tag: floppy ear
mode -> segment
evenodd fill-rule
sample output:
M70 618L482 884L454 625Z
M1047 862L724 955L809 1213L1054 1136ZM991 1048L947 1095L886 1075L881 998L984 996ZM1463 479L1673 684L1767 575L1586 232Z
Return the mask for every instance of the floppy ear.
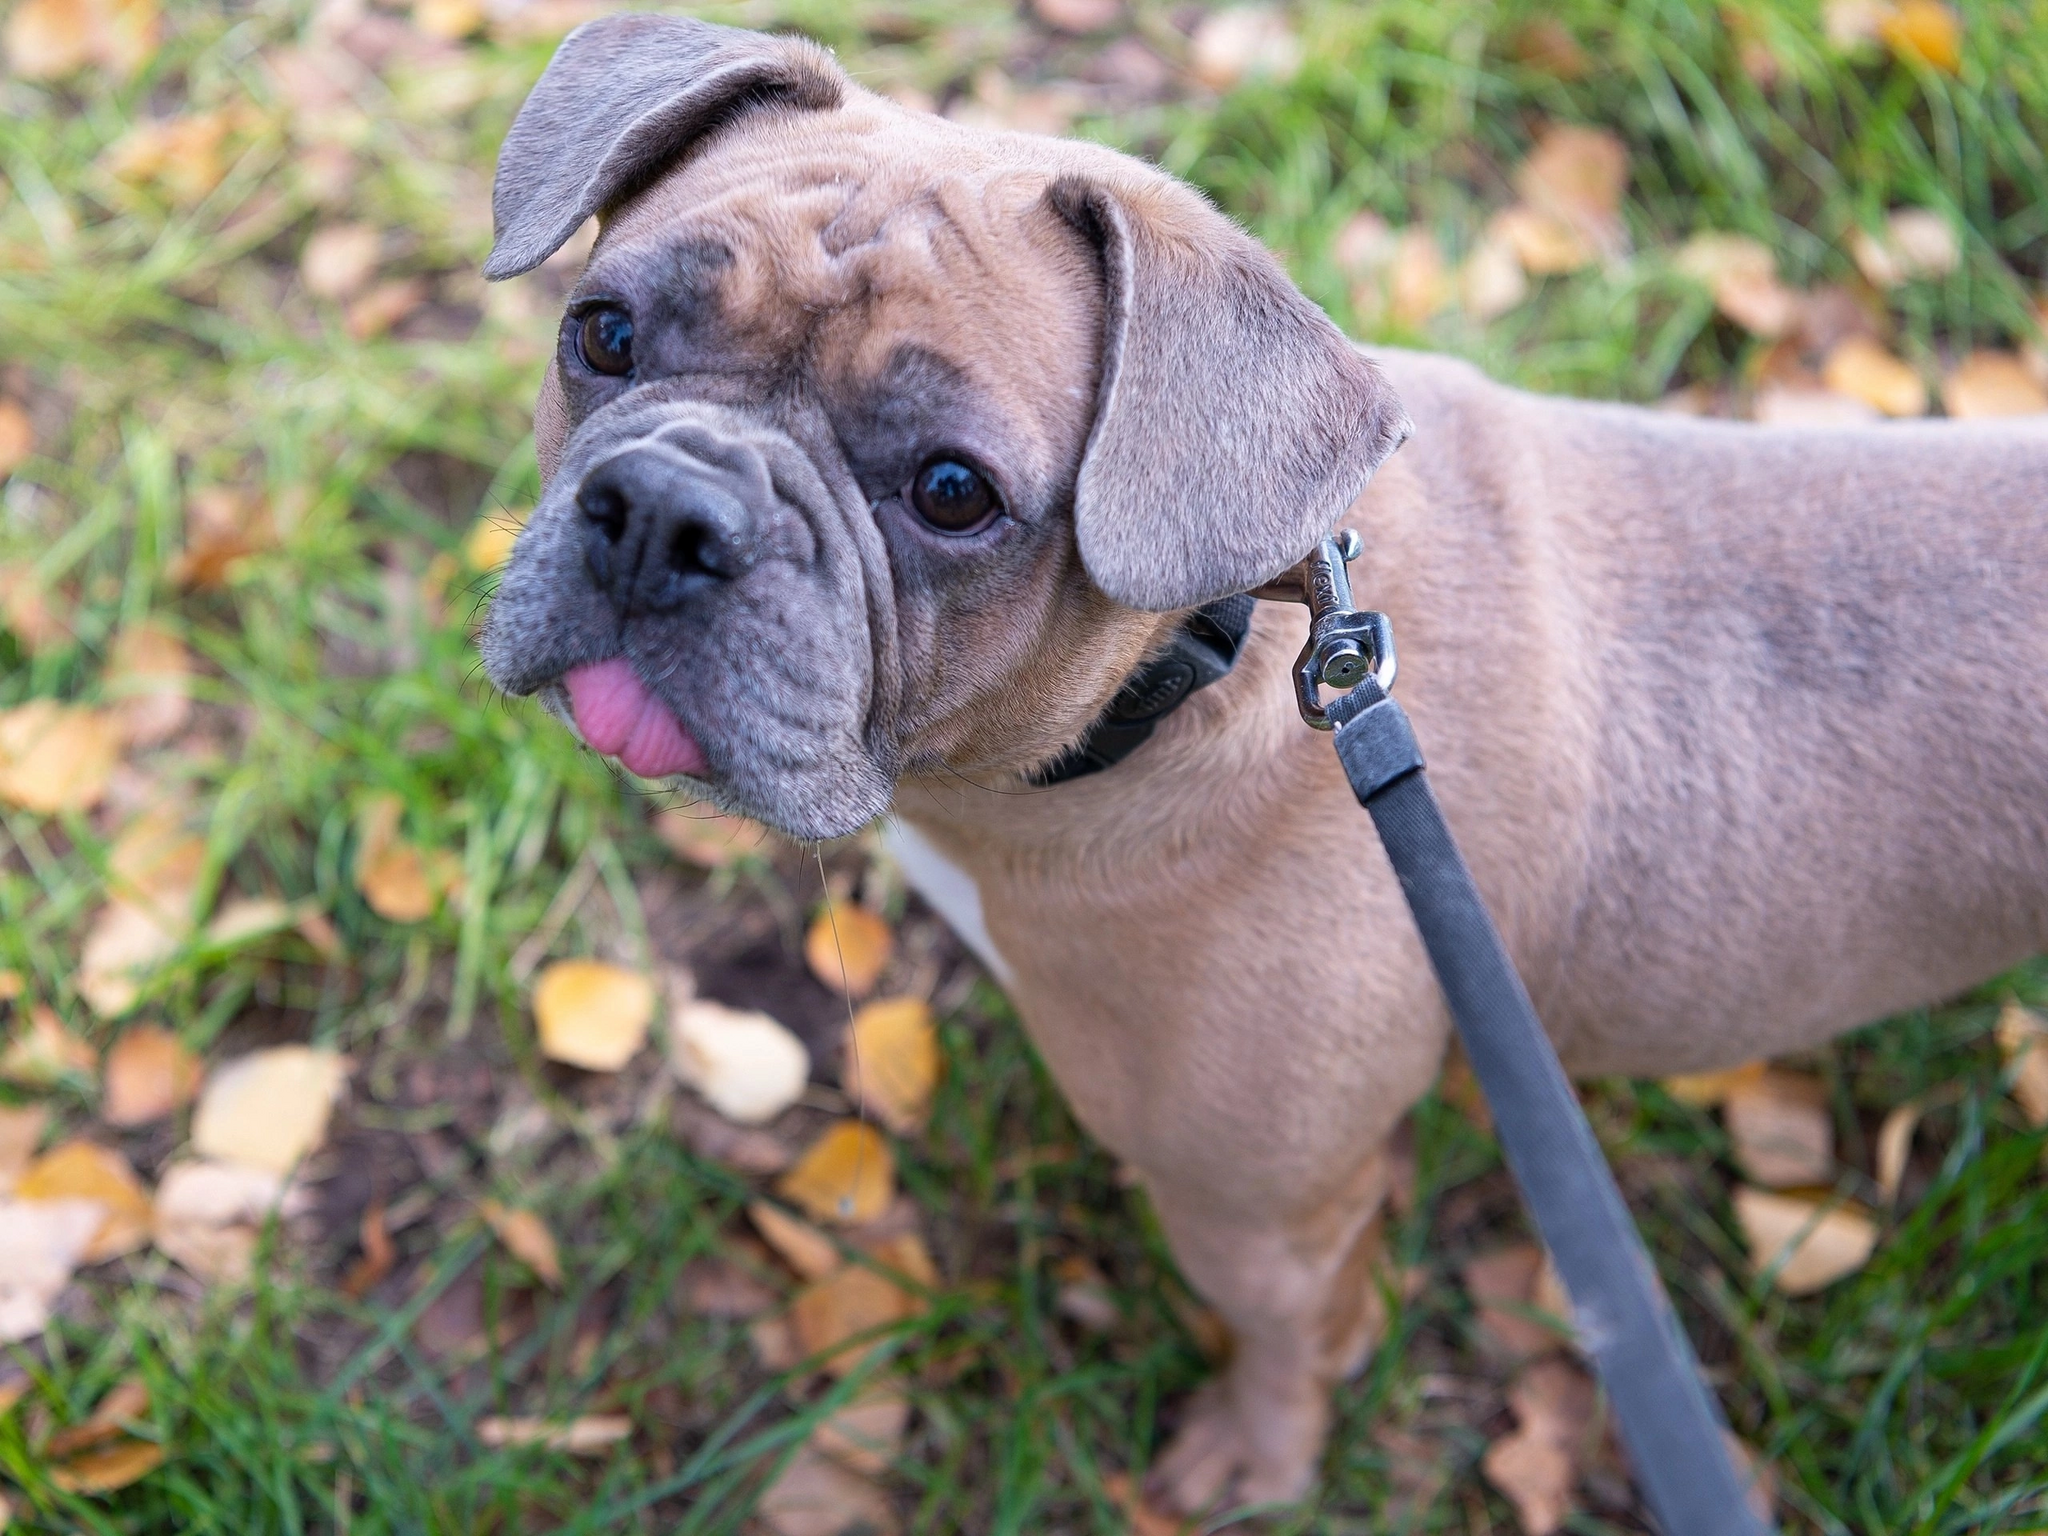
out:
M1290 281L1269 253L1192 189L1163 177L1133 178L1126 185L1068 176L1049 189L1053 206L1099 245L1106 284L1105 328L1096 416L1078 479L1075 508L1078 549L1088 574L1107 595L1131 607L1157 611L1193 606L1264 582L1305 556L1413 429L1381 372Z
M586 23L567 36L518 114L500 153L493 195L495 244L483 270L488 279L513 277L542 263L590 217L625 200L661 173L697 139L751 104L775 101L818 111L838 105L845 79L825 50L805 42L670 16L618 15Z

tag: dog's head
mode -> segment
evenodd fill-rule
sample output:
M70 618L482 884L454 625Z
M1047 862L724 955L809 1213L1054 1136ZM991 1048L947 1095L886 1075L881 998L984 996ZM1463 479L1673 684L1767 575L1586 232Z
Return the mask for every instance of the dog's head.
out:
M858 89L818 47L671 17L621 16L586 25L566 40L511 128L497 171L492 278L536 267L596 213L603 231L567 306L536 419L544 494L501 582L482 641L490 676L511 694L549 690L593 744L642 774L698 779L720 800L803 838L849 833L885 810L900 774L1033 768L1078 738L1174 612L1270 579L1324 534L1407 430L1385 382L1255 242L1190 189L1141 163L1092 145L960 127Z

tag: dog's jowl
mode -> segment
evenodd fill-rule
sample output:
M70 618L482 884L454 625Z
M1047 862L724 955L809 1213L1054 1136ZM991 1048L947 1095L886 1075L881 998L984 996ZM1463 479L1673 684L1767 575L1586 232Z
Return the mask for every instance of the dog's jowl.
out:
M811 45L668 18L616 16L571 36L517 118L498 167L493 277L537 266L594 213L603 229L565 312L535 429L547 489L505 576L482 642L492 677L513 694L544 693L594 747L807 839L845 834L893 813L913 869L999 968L1037 1044L1090 1130L1141 1172L1187 1276L1232 1325L1236 1349L1155 1464L1154 1494L1180 1507L1298 1497L1313 1478L1332 1383L1372 1345L1374 1236L1385 1135L1436 1074L1447 1022L1398 890L1324 740L1300 727L1288 679L1301 611L1262 607L1239 664L1110 770L1046 787L1037 773L1075 742L1188 609L1268 580L1340 523L1364 534L1354 583L1401 635L1404 695L1449 815L1568 1067L1579 1073L1674 1073L1787 1050L1970 985L2048 944L2048 434L2033 426L1934 423L1801 431L1721 424L1515 393L1449 360L1354 348L1239 228L1163 173L1096 146L958 126L869 94Z

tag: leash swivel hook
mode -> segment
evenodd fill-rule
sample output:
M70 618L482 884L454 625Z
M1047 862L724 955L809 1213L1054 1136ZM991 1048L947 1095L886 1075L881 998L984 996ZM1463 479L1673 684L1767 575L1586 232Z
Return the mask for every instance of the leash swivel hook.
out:
M1392 690L1398 665L1390 620L1381 612L1356 610L1346 567L1363 552L1363 539L1355 529L1344 529L1322 539L1302 562L1250 594L1261 599L1298 602L1310 608L1310 635L1295 664L1294 677L1297 705L1307 725L1326 732L1335 728L1320 699L1322 686L1346 693L1370 677L1383 693Z

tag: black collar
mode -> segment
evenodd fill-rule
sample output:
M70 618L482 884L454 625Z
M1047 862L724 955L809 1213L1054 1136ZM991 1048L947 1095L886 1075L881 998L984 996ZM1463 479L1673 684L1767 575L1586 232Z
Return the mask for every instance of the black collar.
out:
M1215 601L1191 613L1166 648L1140 665L1077 744L1033 777L1033 783L1047 787L1095 773L1122 761L1148 739L1159 723L1195 692L1220 680L1232 670L1250 629L1256 599L1246 594Z

